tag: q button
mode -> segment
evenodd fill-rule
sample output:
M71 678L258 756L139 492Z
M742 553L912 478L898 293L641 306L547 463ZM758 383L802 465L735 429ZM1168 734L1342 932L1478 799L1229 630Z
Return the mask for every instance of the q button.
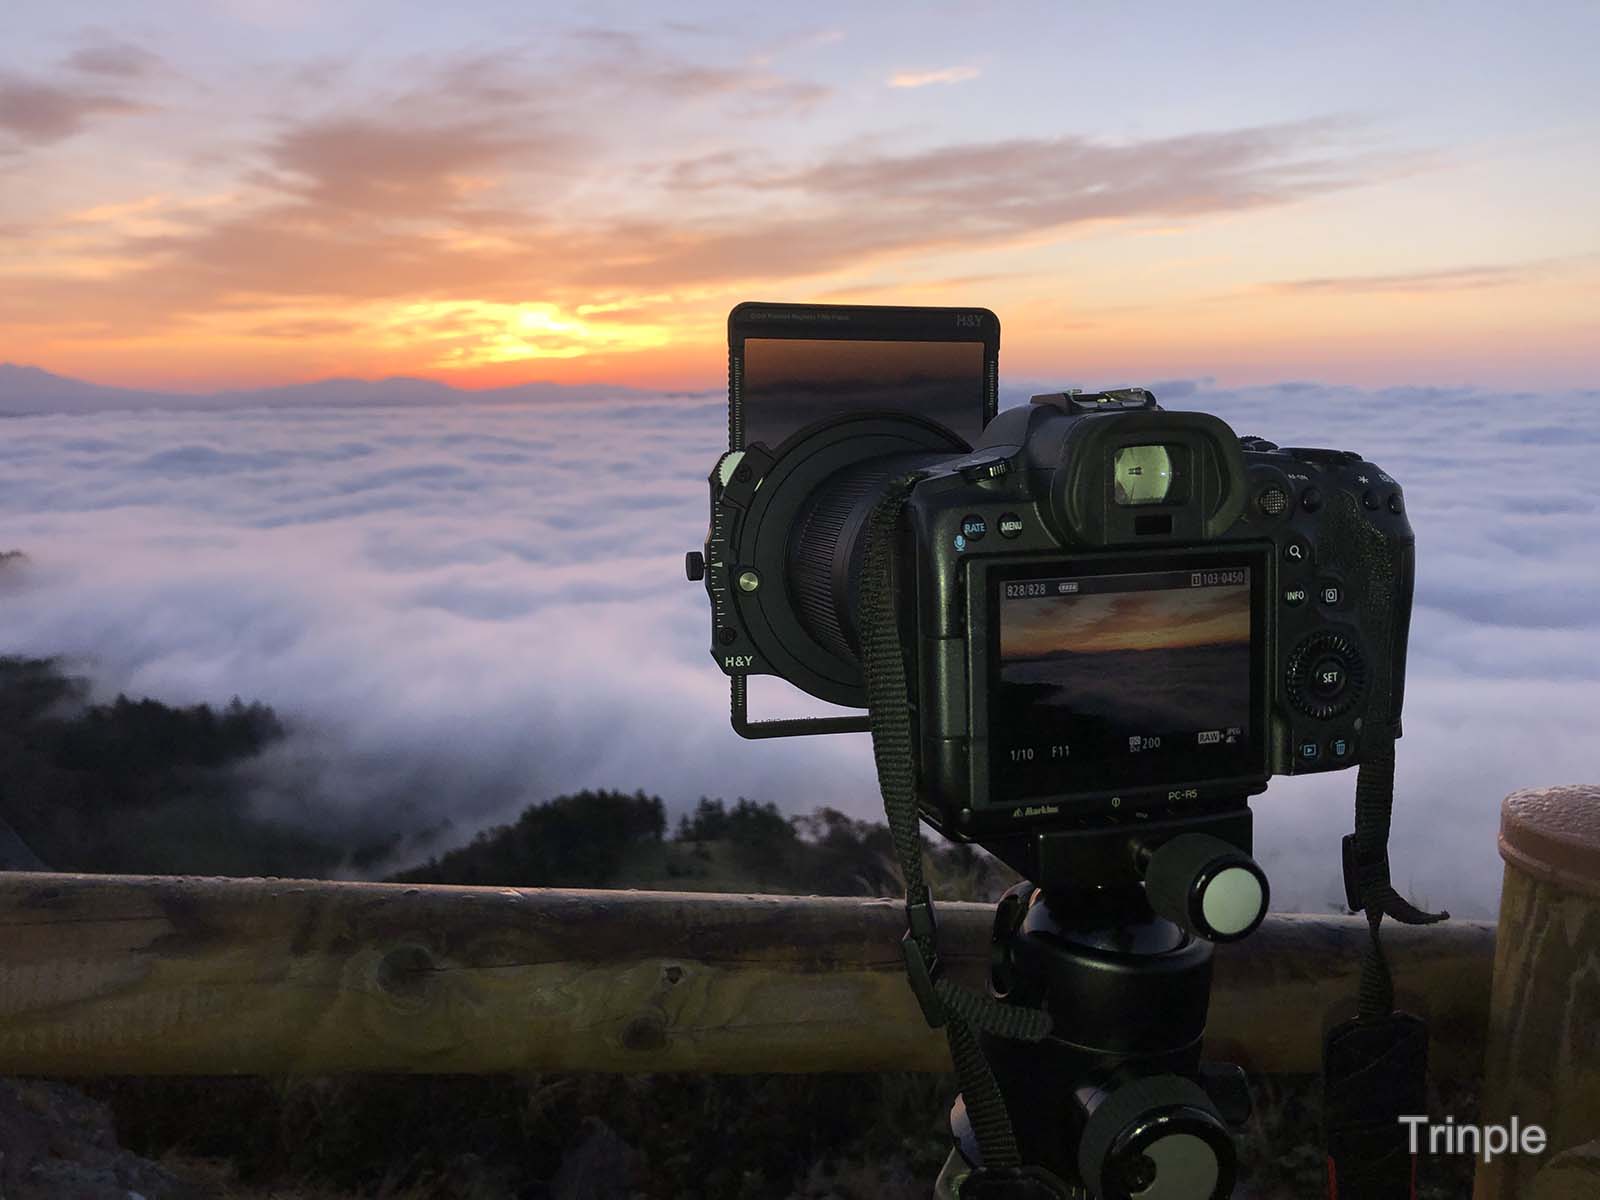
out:
M1304 538L1291 534L1285 539L1282 549L1283 560L1288 565L1294 567L1308 567L1311 563L1311 546Z

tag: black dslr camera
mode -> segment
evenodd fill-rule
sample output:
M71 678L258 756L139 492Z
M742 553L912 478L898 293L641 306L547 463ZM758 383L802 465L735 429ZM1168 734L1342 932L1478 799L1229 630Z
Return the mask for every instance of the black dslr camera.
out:
M954 840L1017 843L1024 874L1039 873L1037 835L1171 822L1230 807L1265 788L1270 775L1341 769L1360 761L1363 730L1399 719L1413 571L1413 537L1398 484L1360 454L1242 439L1211 414L1163 411L1147 390L1047 394L995 416L998 322L985 310L742 305L730 317L730 449L710 477L711 519L702 566L713 613L712 657L733 680L733 725L748 737L865 730L863 718L749 721L743 679L770 673L834 704L865 707L858 624L866 517L888 480L919 470L902 525L902 631L918 734L915 767L923 817Z
M1405 906L1389 886L1385 844L1412 593L1414 540L1398 484L1359 454L1241 438L1212 414L1163 411L1149 391L1061 392L997 413L998 322L988 310L745 305L730 314L729 449L710 476L711 522L703 551L688 554L688 576L704 580L713 610L712 656L730 677L732 724L749 738L871 730L886 810L907 883L906 968L928 1023L949 1026L964 1089L951 1110L952 1149L936 1197L1218 1200L1232 1194L1236 1167L1231 1135L1249 1109L1239 1068L1201 1062L1213 943L1244 938L1265 918L1269 884L1252 857L1249 800L1274 776L1364 765L1356 832L1344 843L1348 902L1414 921L1438 919ZM949 838L979 843L1025 877L996 906L988 997L965 997L986 1069L974 1068L938 957L937 929L914 828L917 815ZM871 714L751 721L746 681L775 674L817 698ZM1369 1063L1342 1043L1327 1077L1339 1096L1370 1088ZM1366 1163L1335 1137L1344 1183ZM1420 1022L1407 1017L1393 1039L1415 1048ZM1400 1171L1407 1161L1385 1144L1377 1170ZM1363 989L1385 1008L1386 966ZM1391 1044L1360 1043L1378 1061Z

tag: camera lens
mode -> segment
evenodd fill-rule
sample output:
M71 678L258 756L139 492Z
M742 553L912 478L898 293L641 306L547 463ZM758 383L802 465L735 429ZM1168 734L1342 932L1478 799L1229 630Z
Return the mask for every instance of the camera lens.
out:
M795 523L789 546L787 567L793 601L804 628L825 648L847 661L856 657L856 598L865 554L867 521L885 487L897 476L938 458L932 455L892 455L852 465L832 476L809 499Z

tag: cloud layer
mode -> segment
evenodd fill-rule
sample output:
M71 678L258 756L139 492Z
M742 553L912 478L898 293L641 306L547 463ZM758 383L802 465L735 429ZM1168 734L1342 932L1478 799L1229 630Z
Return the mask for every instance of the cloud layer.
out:
M706 476L725 430L721 400L660 397L513 406L118 414L0 421L0 515L6 541L32 556L25 570L8 569L0 596L0 652L73 655L107 696L121 689L177 702L264 699L295 721L300 733L260 769L261 804L294 819L343 818L422 829L448 816L457 837L539 799L584 786L654 789L679 811L703 794L750 795L802 812L825 802L866 817L879 810L866 737L746 743L727 730L725 682L707 658L709 622L702 590L683 581L681 555L704 537ZM1460 389L1366 392L1301 384L1234 392L1191 382L1156 387L1168 407L1217 411L1240 433L1361 450L1404 483L1418 539L1419 572L1395 817L1396 880L1433 904L1480 915L1492 911L1501 870L1493 846L1500 798L1515 787L1599 780L1600 560L1595 536L1600 480L1588 467L1600 447L1595 394L1513 398ZM1337 841L1352 819L1353 772L1277 782L1256 804L1259 845L1281 909L1321 909L1338 898ZM770 687L755 692L767 716L796 707Z

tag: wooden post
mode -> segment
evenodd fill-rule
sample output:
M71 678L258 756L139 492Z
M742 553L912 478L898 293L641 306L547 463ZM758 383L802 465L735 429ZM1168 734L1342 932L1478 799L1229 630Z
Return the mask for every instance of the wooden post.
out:
M1517 791L1504 800L1499 845L1506 864L1498 930L1480 1124L1509 1126L1513 1115L1523 1129L1536 1124L1546 1133L1546 1149L1541 1154L1507 1154L1477 1168L1474 1200L1536 1200L1599 1195L1600 1148L1600 787L1572 786Z
M1540 1169L1535 1177L1532 1195L1533 1200L1593 1200L1600 1195L1600 1138L1581 1146L1563 1151Z
M0 1072L50 1075L394 1072L675 1071L711 1073L950 1070L944 1035L926 1027L906 980L899 945L905 918L900 902L868 899L429 886L338 882L0 873ZM1366 924L1360 917L1272 916L1252 937L1218 951L1207 1051L1256 1071L1316 1072L1328 1012L1355 995ZM1390 936L1402 996L1434 1023L1434 1070L1445 1077L1476 1077L1486 1019L1493 926L1453 921L1440 929L1395 928ZM984 904L940 904L941 952L954 979L983 987L993 910Z

